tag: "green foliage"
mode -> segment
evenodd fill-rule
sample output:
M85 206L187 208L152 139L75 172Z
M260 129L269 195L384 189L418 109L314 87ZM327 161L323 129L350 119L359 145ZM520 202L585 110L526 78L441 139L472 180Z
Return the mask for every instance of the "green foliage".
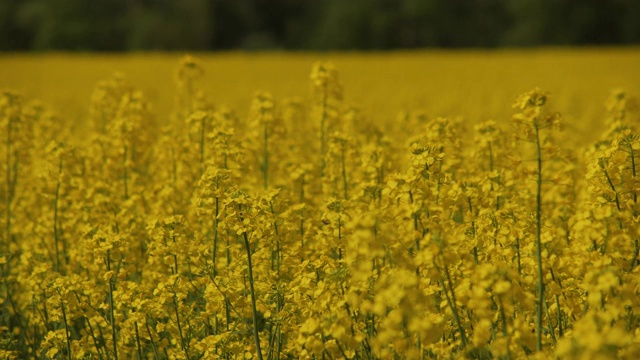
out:
M575 0L477 0L325 0L307 1L285 0L160 0L156 1L144 0L131 1L121 0L5 0L0 3L0 32L5 35L0 44L0 50L136 50L281 49L382 49L428 47L473 47L619 44L639 43L640 35L637 19L640 15L640 4L633 0Z

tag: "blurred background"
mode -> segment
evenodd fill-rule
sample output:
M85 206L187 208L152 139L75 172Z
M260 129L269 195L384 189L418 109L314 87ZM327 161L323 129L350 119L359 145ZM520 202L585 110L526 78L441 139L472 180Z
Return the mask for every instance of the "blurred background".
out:
M8 52L27 51L92 51L247 50L376 50L418 48L484 48L579 45L620 45L640 43L640 1L636 0L0 0L0 51Z

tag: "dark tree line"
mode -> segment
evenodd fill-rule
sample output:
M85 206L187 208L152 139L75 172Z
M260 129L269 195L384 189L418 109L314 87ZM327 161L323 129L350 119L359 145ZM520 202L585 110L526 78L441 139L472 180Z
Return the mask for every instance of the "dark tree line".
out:
M38 50L97 50L102 51L151 50L284 49L383 49L433 47L441 48L564 45L640 44L640 1L636 0L0 0L0 51Z

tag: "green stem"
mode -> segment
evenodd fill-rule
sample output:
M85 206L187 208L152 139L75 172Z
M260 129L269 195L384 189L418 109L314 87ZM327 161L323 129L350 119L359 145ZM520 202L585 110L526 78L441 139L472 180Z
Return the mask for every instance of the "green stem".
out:
M135 329L136 341L138 357L141 360L143 359L142 354L141 345L140 341L139 330L137 322L135 322Z
M615 199L616 207L619 212L621 211L621 208L619 200L619 195L608 173L606 169L603 168L604 173L608 183L615 195Z
M56 272L60 272L60 257L59 244L58 221L58 208L60 191L61 183L60 179L62 171L62 158L59 162L59 167L58 180L56 185L54 205L54 213L53 224L54 240L56 260Z
M549 312L549 307L547 302L545 308L545 309L547 317L548 329L550 335L554 346L555 345L556 345L557 340L555 335L555 331L551 320L551 315Z
M536 322L536 347L537 351L542 351L542 320L544 300L544 290L545 290L542 265L542 246L541 242L542 212L542 154L540 140L539 125L536 119L534 123L537 157L537 178L536 201L536 251L537 273L537 299Z
M638 240L637 237L634 241L634 249L633 258L631 261L629 272L632 271L636 264L640 249L639 248ZM631 160L632 176L634 179L635 184L636 171L635 158L635 152L630 142L629 145L630 156ZM637 194L634 189L633 196L634 204L637 204Z
M109 303L110 319L112 335L114 358L116 360L118 359L117 344L117 339L115 319L115 315L113 295L115 288L114 280L112 275L109 280ZM107 252L107 270L111 271L110 249Z
M124 198L126 201L129 197L128 192L128 171L127 164L128 148L126 144L124 145L123 164L123 173L124 193Z
M219 213L219 199L216 195L215 202L215 208L214 227L213 250L213 277L215 278L217 275L217 259L218 237L218 231L219 219L218 220Z
M440 282L448 304L452 312L453 317L456 325L458 329L462 343L462 348L466 347L468 341L466 335L464 328L463 328L457 311L455 294L450 275L449 271L447 266L445 264L444 270L447 282L449 286L448 290L442 279ZM449 296L449 290L452 293Z
M502 325L503 334L506 338L508 335L508 331L506 319L506 315L505 313L503 303L499 296L497 302L499 306L500 317Z
M178 303L176 294L174 292L173 299L174 306L174 310L176 317L176 323L177 323L180 340L182 350L184 351L187 360L189 360L190 359L188 351L188 345L184 338L183 333L182 327L178 310Z
M157 347L154 340L149 326L148 321L145 321L145 326L147 330L154 353L155 359L156 359L160 358L158 356Z
M281 325L278 323L276 328L277 346L276 355L276 359L279 360L282 349L283 342ZM281 294L280 293L280 289L278 289L277 294L277 305L276 303L277 314L280 314L283 308L283 298Z
M62 298L60 303L62 312L65 330L65 335L67 351L67 356L69 360L72 360L70 342L69 329L67 319L66 312ZM58 289L58 293L62 296L59 290Z
M85 316L84 318L89 330L88 332L92 339L96 350L96 352L101 360L103 359L102 352L99 345L99 339L98 338L96 338L94 330L88 317ZM104 347L104 341L100 341L102 343L102 347ZM106 348L105 346L105 353L107 353Z
M555 299L557 310L557 314L558 330L558 334L561 339L564 335L564 331L562 325L562 311L560 307L559 298L558 294L555 295Z
M476 239L476 227L474 219L473 221L474 216L472 203L471 198L467 195L468 209L470 214L471 220L472 218L471 223L472 235L475 243ZM473 251L474 263L477 265L479 262L477 245L473 247Z
M279 276L281 271L282 259L283 259L282 255L281 242L280 233L277 222L275 220L272 224L274 230L276 241L275 258L276 272ZM273 204L273 202L270 202L270 210L272 214L276 218L277 218Z
M13 122L13 118L10 118L8 122L7 129L6 156L6 183L5 202L6 206L5 211L5 231L6 233L5 238L7 249L11 241L11 206L13 189L12 188L11 163L12 143Z
M437 181L436 194L435 201L436 205L439 204L440 192L441 187L442 183L442 178L441 174L443 165L443 163L442 159L439 160L438 169L438 176ZM440 155L442 155L444 151L444 147L442 145L439 150L440 151Z
M632 176L635 181L636 173L635 156L635 152L630 142L628 145L630 153ZM633 193L634 203L634 204L637 203L637 194L634 189Z
M518 274L521 275L522 275L521 257L520 246L520 239L518 238L516 238L516 250L517 262L517 266Z
M243 235L247 257L248 267L248 271L250 290L251 298L252 314L253 328L253 332L257 355L259 360L263 360L260 343L257 314L256 298L254 286L254 282L252 266L251 253L250 245L247 233L243 231Z
M341 245L342 241L342 227L341 218L339 215L338 220L338 244L339 260L342 260L342 249Z

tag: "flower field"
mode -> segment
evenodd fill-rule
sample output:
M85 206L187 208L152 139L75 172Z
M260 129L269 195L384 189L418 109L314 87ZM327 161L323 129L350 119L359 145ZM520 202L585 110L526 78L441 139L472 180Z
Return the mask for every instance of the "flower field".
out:
M84 68L63 55L21 58L17 55L0 58L0 85L19 89L0 92L0 358L15 359L539 359L640 359L640 137L639 70L640 52L630 50L584 51L580 54L555 50L531 54L508 53L488 55L406 53L380 61L380 55L341 54L334 63L330 56L276 55L258 60L237 55L171 58L143 57L121 64L126 73L94 79L108 64L118 70L118 59L88 57L87 63L103 65ZM236 67L216 70L216 61Z

